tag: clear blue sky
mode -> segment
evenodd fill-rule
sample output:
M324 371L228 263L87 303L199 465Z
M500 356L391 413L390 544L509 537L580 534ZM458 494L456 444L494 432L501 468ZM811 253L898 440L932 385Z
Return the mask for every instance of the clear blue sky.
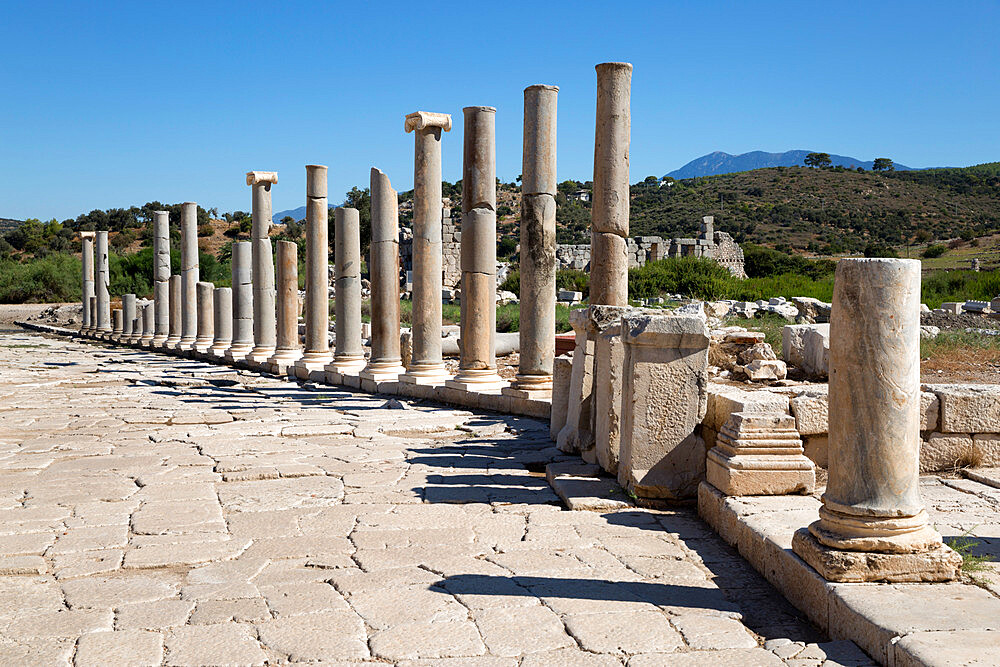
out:
M367 185L371 165L386 171L399 191L412 187L413 136L403 133L403 115L416 109L452 113L456 126L443 140L444 178L461 178L462 106L497 106L498 175L506 182L520 173L523 87L537 83L560 85L558 154L560 179L589 180L592 173L596 63L617 60L633 62L631 181L665 173L709 151L816 149L866 159L884 155L911 166L959 166L1000 160L1000 39L1000 5L996 2L790 2L786 3L660 2L288 2L7 2L0 13L0 163L0 217L68 218L92 209L190 200L225 211L250 209L247 170L276 170L275 212L304 204L304 164L329 164L331 204L353 185Z

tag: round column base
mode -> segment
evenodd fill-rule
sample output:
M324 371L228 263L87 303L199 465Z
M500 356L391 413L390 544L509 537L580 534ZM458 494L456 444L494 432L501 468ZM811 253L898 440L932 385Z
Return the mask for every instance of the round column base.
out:
M426 362L411 364L407 371L398 377L399 382L410 384L427 385L438 385L443 384L451 378L445 366L443 360L439 362Z
M502 394L508 396L518 398L540 400L550 400L552 395L553 375L529 375L517 374L514 381L510 385L502 390Z
M447 380L445 384L448 388L483 393L496 393L508 386L508 382L502 379L498 374L495 368L485 369L460 369L454 378Z

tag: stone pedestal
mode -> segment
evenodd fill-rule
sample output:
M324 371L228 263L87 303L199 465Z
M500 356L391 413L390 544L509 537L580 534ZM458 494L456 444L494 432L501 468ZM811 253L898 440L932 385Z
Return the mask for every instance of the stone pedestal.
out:
M412 309L412 353L406 372L398 377L401 383L432 385L445 383L449 376L443 361L441 343L442 299L442 235L441 134L451 129L451 117L447 113L415 112L406 117L404 125L405 132L413 132L415 136L415 154L412 259L413 266Z
M622 333L625 350L621 412L622 418L618 480L625 488L641 497L680 499L696 497L698 484L704 478L706 447L698 429L707 409L708 357L709 336L704 321L697 316L663 315L627 315L622 322Z
M252 171L247 173L246 184L252 187L252 234L253 326L254 348L244 357L250 365L264 364L276 349L276 298L274 265L269 231L272 219L271 186L277 183L277 172Z
M306 193L306 248L305 343L302 357L293 366L294 375L301 379L309 379L314 372L318 379L325 379L325 366L333 359L329 347L329 265L327 183L328 167L320 165L309 165L305 167L307 172Z
M554 369L551 396L550 427L550 436L553 441L557 441L559 433L566 423L568 406L568 400L572 370L572 354L566 354L554 358L553 371Z
M233 323L232 298L232 289L227 287L215 288L213 300L214 310L213 316L214 320L214 336L212 345L209 349L209 354L218 357L224 357L232 342Z
M162 346L164 349L175 350L181 339L182 321L182 296L183 288L181 275L171 275L168 281L169 295L168 301L169 305L168 337L164 342Z
M147 303L142 306L141 312L142 326L142 332L139 344L144 347L148 347L152 345L155 333L155 303Z
M81 232L82 290L82 320L80 332L85 334L90 332L94 327L89 308L89 298L95 296L95 275L94 248L95 232Z
M581 441L589 448L593 438L591 430L591 420L593 340L588 339L587 330L589 316L586 310L576 310L570 312L569 320L575 334L575 348L573 354L572 367L567 404L566 423L557 436L557 448L568 453L579 452Z
M169 282L171 274L169 228L169 214L165 211L155 211L154 215L153 236L153 272L154 322L153 345L160 346L166 341L169 335L170 307L170 293Z
M110 281L108 247L108 231L96 231L96 276L95 291L97 310L96 333L100 335L110 334L112 330L109 287Z
M232 244L231 271L232 297L231 301L232 317L232 341L225 353L225 359L231 362L243 361L253 347L253 287L251 278L252 272L251 265L252 261L251 242L237 242Z
M121 333L117 340L123 343L131 343L134 327L134 322L136 318L136 299L135 294L126 294L122 296L122 322Z
M751 495L780 495L812 492L815 482L814 465L804 454L803 446L793 416L785 414L732 413L717 435L714 447L708 452L706 474L707 481L724 494L732 496Z
M291 365L301 357L302 353L298 333L298 280L297 243L288 241L278 241L276 250L277 268L277 327L276 350L267 362L266 367L269 372L279 375L285 375Z
M590 303L624 306L628 303L628 283L629 187L630 101L632 65L627 63L602 63L597 66L597 102L592 215Z
M920 402L919 307L921 268L919 260L881 259L843 259L837 263L831 318L829 404L829 477L818 521L794 535L793 550L828 580L845 582L860 581L901 581L900 570L905 570L906 580L945 581L957 577L962 558L942 544L941 536L929 523L919 494Z
M181 339L175 349L182 351L190 351L194 349L194 344L197 337L197 284L199 280L199 265L197 223L197 204L190 202L182 203L181 218L181 266L182 286L181 309Z
M371 353L367 366L359 373L362 379L378 382L395 381L400 374L405 372L401 359L399 336L400 332L399 291L399 239L397 194L392 188L388 177L378 169L371 168L371 244L370 248L371 304Z
M556 247L556 118L558 87L534 84L524 90L524 111L520 232L520 300L519 368L514 382L502 393L519 398L545 398L553 395L553 360L555 355Z
M206 354L214 342L214 323L215 319L214 298L214 284L209 282L198 282L197 287L198 334L193 347L194 352L198 354Z
M496 230L495 107L465 107L464 112L464 141L461 251L462 295L460 306L460 359L458 375L446 382L446 386L465 391L496 392L509 384L496 373Z
M351 208L337 208L334 213L335 217L335 352L333 360L325 366L326 379L333 384L342 384L344 376L357 376L365 366L365 359L361 333L360 219L358 210Z

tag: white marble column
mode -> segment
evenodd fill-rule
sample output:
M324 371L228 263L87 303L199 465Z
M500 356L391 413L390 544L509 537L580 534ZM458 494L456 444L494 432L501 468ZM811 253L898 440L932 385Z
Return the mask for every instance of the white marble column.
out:
M169 335L170 303L170 296L169 283L171 272L169 227L169 213L165 211L155 211L154 215L153 238L153 258L154 320L153 345L158 346L162 345Z
M285 375L289 369L302 355L298 332L298 274L297 243L290 241L277 241L276 246L277 272L277 325L276 350L267 363L267 371L279 375Z
M311 374L316 374L316 379L325 379L325 367L332 359L329 344L329 255L328 234L327 167L322 165L306 165L306 253L305 338L303 355L294 365L294 375L301 379L309 379Z
M357 376L365 366L365 360L361 332L360 222L358 210L351 208L336 208L335 214L335 352L333 360L325 367L327 380L333 384L342 384L345 376Z
M106 335L111 333L112 327L110 304L109 281L108 231L96 231L96 275L95 294L97 301L97 314L96 331L98 335Z
M181 339L182 323L182 296L183 288L181 275L175 275L170 276L168 283L169 291L169 310L168 337L162 345L163 349L174 350Z
M234 362L243 361L253 347L253 308L252 261L251 242L233 242L231 259L232 279L232 341L224 356L229 361Z
M117 339L123 343L131 343L134 329L134 322L136 318L136 298L135 294L126 294L122 296L122 325L121 336Z
M95 295L94 237L96 232L81 232L82 288L82 322L80 332L84 334L90 333L94 326L90 316L89 305L89 298Z
M215 288L213 300L214 310L214 334L213 343L208 353L217 357L224 357L232 342L233 323L232 296L232 289L227 287Z
M197 204L192 202L182 203L181 218L181 268L182 286L181 309L181 338L174 349L182 351L193 350L198 331L197 326L197 284L199 280L199 265L197 223Z
M199 355L207 353L214 341L214 283L201 281L197 283L198 334L193 349L194 353Z
M401 362L400 345L400 320L399 301L400 295L399 238L397 193L392 188L388 177L378 169L371 168L371 244L370 248L371 304L371 352L369 362L360 375L362 379L376 382L395 381L399 374L406 372Z
M415 152L412 255L413 269L412 310L412 354L406 373L399 375L399 382L433 385L445 383L449 376L442 358L441 328L442 324L442 200L441 177L441 134L451 129L451 117L447 113L415 112L406 116L404 128L407 133L413 132L415 136Z
M263 364L274 353L276 345L276 301L275 276L272 249L269 233L272 217L271 186L277 183L277 172L252 171L247 173L247 185L252 187L253 316L254 347L246 357L247 362L253 364Z
M96 327L98 310L97 309L97 296L92 296L88 298L89 304L90 320L92 325L88 333L88 337L95 337L97 332Z

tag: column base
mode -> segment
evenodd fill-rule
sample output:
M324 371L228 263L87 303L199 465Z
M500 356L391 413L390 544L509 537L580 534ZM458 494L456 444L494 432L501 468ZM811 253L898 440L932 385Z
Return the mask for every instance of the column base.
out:
M552 396L553 380L553 375L527 375L517 374L514 381L509 386L502 389L502 395L523 399L536 400L551 400Z
M801 528L793 535L792 550L828 581L847 583L880 582L945 582L957 579L962 563L961 556L942 543L935 548L915 553L886 553L839 550L821 544L807 528Z
M815 473L812 461L803 455L793 456L756 455L728 455L714 448L707 455L706 480L726 496L737 496L807 494L811 493L815 485Z
M333 358L331 352L305 352L301 358L290 368L289 373L299 379L306 380L325 381L325 366L332 362Z
M363 355L335 355L332 361L324 366L325 380L327 383L336 385L349 384L360 386L360 372L365 368L366 364ZM351 383L346 380L347 377L358 378L355 382Z
M445 382L445 386L453 389L481 393L498 393L510 384L499 376L495 368L476 370L468 369L460 370L458 374Z
M211 339L196 340L193 347L194 351L200 354L206 354L213 344L214 340L213 338L209 338Z
M267 346L255 346L245 357L245 361L252 365L255 364L264 364L276 351L275 347Z
M406 370L399 360L387 362L371 362L359 373L360 379L376 382L395 382L401 374L405 373Z
M195 346L196 338L184 338L183 336L174 348L177 352L184 352L193 351Z
M221 341L217 343L213 342L213 344L208 351L208 355L218 358L224 358L226 352L229 348L231 344L231 341Z
M398 381L405 384L426 385L442 385L452 377L448 372L443 362L425 363L418 367L412 365L406 372L398 376Z
M269 358L265 364L267 372L281 376L286 376L289 370L302 355L301 350L276 350L274 354Z
M168 337L164 342L161 347L165 350L169 351L173 351L177 345L180 341L179 337L174 338Z
M225 351L224 356L225 360L232 363L236 363L243 362L252 349L252 346L248 345L239 345L230 347Z
M150 345L153 347L162 347L167 341L168 337L164 335L154 335Z
M143 348L148 348L152 346L153 339L150 335L148 338L144 336L140 339L139 343Z

